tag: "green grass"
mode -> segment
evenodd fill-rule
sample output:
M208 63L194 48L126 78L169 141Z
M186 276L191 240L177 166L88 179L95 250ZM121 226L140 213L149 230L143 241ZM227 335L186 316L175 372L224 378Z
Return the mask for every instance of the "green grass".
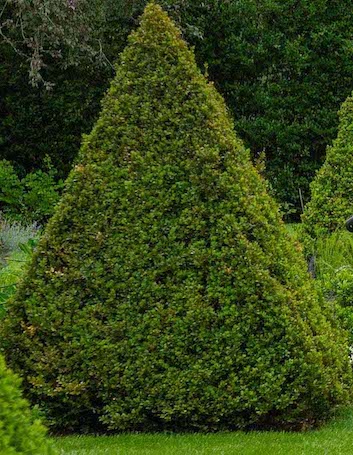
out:
M59 450L60 455L153 455L173 455L177 454L198 455L226 455L230 454L249 455L328 455L353 454L353 410L347 410L345 413L335 419L328 425L318 430L299 433L271 432L253 432L249 433L239 432L201 435L193 434L188 435L150 434L127 434L115 436L103 436L99 437L89 436L56 438L55 445Z
M14 221L5 220L0 213L0 319L4 314L5 310L5 306L10 297L15 293L17 284L23 275L26 264L30 258L39 233L38 227L35 223L27 225Z
M5 264L1 263L0 266L0 317L2 317L4 313L4 307L8 299L15 293L17 284L23 275L24 267L28 260L30 256L24 251L19 250L13 252L9 256L4 258Z

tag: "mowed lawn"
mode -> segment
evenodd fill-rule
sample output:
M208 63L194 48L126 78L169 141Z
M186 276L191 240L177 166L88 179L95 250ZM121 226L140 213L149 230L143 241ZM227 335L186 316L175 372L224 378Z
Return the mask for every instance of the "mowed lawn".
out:
M271 432L253 432L249 433L237 432L199 435L195 434L176 435L170 434L127 434L115 436L99 436L65 437L55 439L55 445L61 455L105 455L109 454L128 455L163 455L184 454L197 455L202 454L224 455L228 454L251 455L302 455L326 455L353 454L353 410L347 410L329 424L318 430L299 433Z

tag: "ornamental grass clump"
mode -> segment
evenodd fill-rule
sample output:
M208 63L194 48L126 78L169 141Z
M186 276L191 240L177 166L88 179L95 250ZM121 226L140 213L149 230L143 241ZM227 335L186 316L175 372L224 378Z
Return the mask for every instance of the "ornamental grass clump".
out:
M347 402L351 375L346 341L329 310L323 307L311 284L299 246L287 236L276 204L267 193L266 185L250 162L248 151L234 133L233 124L221 97L198 69L193 54L182 39L179 31L158 5L151 4L146 7L139 29L132 34L116 68L116 76L103 102L103 110L91 134L84 140L78 163L69 176L63 196L36 249L32 263L11 304L2 329L2 344L11 367L23 372L27 396L44 410L53 427L63 430L151 431L156 430L208 431L249 427L281 426L286 428L307 426L327 417L336 405Z
M326 160L313 181L311 185L311 199L306 206L302 217L304 233L314 239L318 239L324 237L337 230L341 230L345 229L345 222L349 217L353 215L353 104L353 97L351 96L346 99L341 108L339 114L340 119L338 135L333 144L327 148Z
M27 401L23 399L20 390L20 379L12 372L6 368L4 359L0 356L0 453L3 455L47 455L54 454L46 440L46 431L44 427L34 415L30 409Z

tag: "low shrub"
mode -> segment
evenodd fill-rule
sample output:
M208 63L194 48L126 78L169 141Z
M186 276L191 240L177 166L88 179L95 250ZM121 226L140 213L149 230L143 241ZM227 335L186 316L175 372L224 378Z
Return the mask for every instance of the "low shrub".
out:
M21 182L24 190L22 198L23 210L20 212L25 219L34 220L41 222L45 222L54 212L54 208L59 199L63 184L62 180L56 181L57 172L53 167L49 159L46 159L46 171L38 170L34 172L27 174Z
M5 218L0 218L0 257L3 261L5 255L7 255L12 252L21 250L21 245L27 244L31 239L35 239L38 235L39 231L39 226L35 223L27 224L17 221L12 221Z
M44 223L53 213L55 205L60 197L60 192L63 184L62 180L56 181L56 171L52 166L49 159L46 162L46 172L40 170L27 174L22 180L18 177L11 163L5 160L0 161L0 210L10 218L29 222L34 221Z
M46 431L35 412L31 411L27 402L22 396L20 389L21 380L5 366L4 360L0 355L0 453L3 455L49 455L54 453L46 439Z
M0 160L0 206L3 211L5 208L16 207L21 199L23 190L21 182L14 169L10 162L5 160Z

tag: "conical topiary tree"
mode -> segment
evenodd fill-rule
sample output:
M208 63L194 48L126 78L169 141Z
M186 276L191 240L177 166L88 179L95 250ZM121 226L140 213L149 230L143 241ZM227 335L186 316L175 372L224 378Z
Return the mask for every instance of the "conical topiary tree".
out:
M33 415L26 400L22 398L20 390L20 380L16 375L6 368L4 359L0 356L0 454L5 455L25 454L32 455L48 455L54 453L47 443L45 436L45 430L41 423Z
M345 340L313 291L301 253L286 235L275 204L266 192L266 185L250 163L248 152L234 134L233 125L222 99L197 68L194 58L174 25L158 5L150 4L145 10L140 27L130 38L129 45L121 56L116 76L104 101L101 115L91 134L85 139L79 161L68 178L65 193L40 242L29 270L8 312L2 331L7 359L13 367L24 372L28 397L46 410L48 419L61 429L97 429L100 425L113 430L144 430L163 429L200 430L244 427L249 425L308 424L325 417L332 407L347 400L350 371Z
M343 104L339 113L340 121L338 135L332 146L327 148L327 152L326 159L311 185L311 199L306 206L302 219L305 232L315 239L333 232L338 229L344 229L346 219L353 215L353 104L353 98L349 96Z

